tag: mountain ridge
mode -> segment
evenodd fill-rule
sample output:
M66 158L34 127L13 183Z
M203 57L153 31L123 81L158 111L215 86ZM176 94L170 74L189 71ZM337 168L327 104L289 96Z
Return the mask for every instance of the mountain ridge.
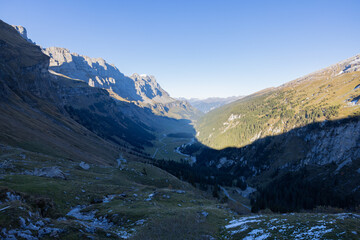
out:
M227 97L223 98L219 97L211 97L203 99L197 98L189 98L191 99L183 98L177 98L180 100L186 101L190 103L190 104L204 113L208 113L210 111L227 104L242 98L245 96L230 96L232 97Z
M103 58L93 58L75 53L71 53L67 48L50 47L43 50L44 53L50 57L50 69L58 73L63 74L72 78L81 80L89 84L89 86L103 88L120 96L120 100L124 99L134 103L142 107L149 107L155 114L177 118L196 118L200 113L187 103L178 101L170 96L157 82L154 76L144 74L140 75L135 73L129 77L120 72L118 68L112 64L108 64Z
M199 120L196 126L198 134L198 139L206 145L219 149L225 147L240 147L250 143L257 139L275 134L281 133L314 121L321 121L351 116L358 111L357 97L359 96L357 87L359 75L360 56L356 55L338 63L299 78L274 88L265 89L248 96L210 112Z

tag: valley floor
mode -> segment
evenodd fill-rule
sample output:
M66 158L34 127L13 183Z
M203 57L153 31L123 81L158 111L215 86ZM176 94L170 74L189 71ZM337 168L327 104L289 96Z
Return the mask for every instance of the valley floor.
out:
M119 167L115 158L113 166L90 165L27 151L17 148L1 145L0 162L0 239L7 239L340 239L358 239L360 234L360 215L348 213L336 214L322 214L310 213L253 215L249 212L242 216L235 212L234 201L241 205L245 200L232 194L234 191L228 188L230 198L227 203L221 203L205 192L199 191L190 185L151 165L133 161L121 160Z
M222 227L232 215L224 204L220 204L210 196L196 189L189 184L181 181L164 171L151 165L133 161L121 160L119 168L114 158L114 166L101 166L70 161L7 146L1 145L0 164L0 239L116 239L178 239L182 239L219 238Z

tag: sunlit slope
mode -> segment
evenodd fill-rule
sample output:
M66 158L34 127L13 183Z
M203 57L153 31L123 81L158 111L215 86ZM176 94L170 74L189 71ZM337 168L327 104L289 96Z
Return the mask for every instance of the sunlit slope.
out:
M267 89L249 96L210 112L201 118L196 125L198 140L207 145L214 148L219 149L231 146L238 147L243 146L263 137L280 134L297 127L303 126L309 123L327 120L339 119L350 116L360 115L360 109L358 104L358 100L360 93L360 73L359 71L360 59L359 55L295 80L276 88Z

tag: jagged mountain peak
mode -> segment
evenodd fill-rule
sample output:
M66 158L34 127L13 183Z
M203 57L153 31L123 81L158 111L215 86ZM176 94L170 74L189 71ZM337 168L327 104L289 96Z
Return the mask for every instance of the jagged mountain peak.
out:
M134 73L129 77L133 78L148 79L152 79L156 81L156 78L152 75L146 74L142 74Z
M35 44L32 40L28 38L27 33L27 32L26 28L20 25L11 25L14 29L18 31L21 36L22 37L26 40L31 43L34 43Z
M102 58L93 58L83 55L74 52L74 53L70 52L70 50L66 48L56 47L51 47L43 49L43 52L51 57L51 61L50 66L59 66L63 64L65 62L77 61L81 60L85 63L91 67L96 67L96 65L98 65L97 69L102 68L104 69L102 70L109 70L107 69L112 68L116 71L118 71L114 64L109 64ZM78 58L79 59L74 59L74 58Z
M195 109L186 105L171 97L158 83L153 75L134 73L131 77L126 76L113 64L109 64L102 58L94 58L72 52L68 48L54 47L49 47L41 50L50 58L49 70L57 74L69 77L73 79L84 81L90 86L105 89L117 100L131 101L138 105L150 108L155 114L178 118L187 118L196 116L200 113ZM24 39L32 43L27 37L27 32L25 28L21 26L13 26Z
M179 103L176 99L173 98L159 85L154 76L146 74L139 74L135 73L129 77L124 75L114 64L108 64L103 58L93 58L75 53L71 53L67 48L50 47L42 50L44 53L50 57L50 70L72 78L81 80L88 83L91 86L106 89L112 93L114 93L121 98L149 108L155 113L172 117L181 118L196 115L196 110L191 108L187 108ZM176 111L169 110L176 105ZM181 111L181 114L176 113Z

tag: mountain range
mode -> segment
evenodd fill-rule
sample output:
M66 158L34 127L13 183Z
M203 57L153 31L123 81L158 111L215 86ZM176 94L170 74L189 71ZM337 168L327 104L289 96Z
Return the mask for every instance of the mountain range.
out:
M174 99L158 84L154 76L143 74L124 75L113 65L100 58L90 58L59 47L41 48L28 38L26 29L21 26L11 26L0 20L0 234L0 238L9 239L231 239L301 238L350 239L358 235L360 196L360 54L277 87L266 89L244 97L197 99Z
M188 99L184 98L179 98L179 100L183 100L189 102L190 104L204 113L208 113L210 111L222 106L230 103L237 100L242 98L242 96L234 96L225 98L213 97L204 99L192 98Z
M117 100L131 102L141 107L146 107L152 110L155 114L179 119L184 118L197 118L201 113L184 101L179 101L171 97L157 82L154 76L143 74L140 75L136 73L129 77L120 72L116 66L109 64L102 58L92 58L75 53L71 53L68 49L55 47L43 49L44 53L50 57L50 62L49 69L53 71L78 80L86 82L90 86L105 89Z

